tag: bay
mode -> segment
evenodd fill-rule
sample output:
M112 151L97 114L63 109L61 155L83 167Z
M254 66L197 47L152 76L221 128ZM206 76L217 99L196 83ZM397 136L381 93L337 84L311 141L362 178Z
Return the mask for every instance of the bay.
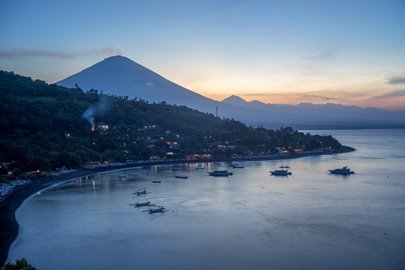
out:
M156 166L115 172L79 179L42 191L28 199L18 210L16 214L20 227L19 235L10 249L9 261L24 257L38 269L266 269L405 269L405 263L405 174L405 130L341 130L337 131L304 131L314 134L332 135L344 144L357 148L355 152L334 155L312 156L290 160L243 162L245 168L232 170L234 175L227 178L208 177L205 172L217 169L231 169L227 163L220 163ZM135 208L129 204L146 201L165 207L168 212L151 215L145 212L146 208ZM347 177L329 174L327 170L349 165L356 173ZM293 174L288 177L271 177L269 171L288 165ZM148 192L145 196L137 196L131 193L145 188ZM189 179L176 179L174 175L187 175ZM161 183L152 183L158 179ZM204 170L198 169L203 164Z

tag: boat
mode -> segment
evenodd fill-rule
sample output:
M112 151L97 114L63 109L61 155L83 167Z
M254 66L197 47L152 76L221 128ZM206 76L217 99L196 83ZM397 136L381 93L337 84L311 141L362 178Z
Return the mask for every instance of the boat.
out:
M283 169L287 169L291 168L287 165L281 165L283 166L279 166L279 168Z
M161 183L161 180L153 180L152 183Z
M151 202L149 201L147 202L140 203L130 204L136 207L142 207L151 206Z
M175 178L182 179L188 179L188 176L178 175L176 175Z
M273 170L275 171L270 171L271 175L280 176L285 176L292 175L292 173L287 170Z
M230 165L231 167L236 168L244 168L244 166L239 162L231 162Z
M147 194L147 190L145 188L144 190L140 190L133 193L134 194L136 194L138 196L142 195L146 195Z
M204 170L205 169L203 165L199 165L195 168L198 170Z
M157 208L153 208L148 210L149 214L159 213L163 213L167 210L163 207L159 207Z
M346 166L344 166L344 167L331 170L328 171L332 174L336 174L345 175L354 174L354 171L353 171L349 168Z
M209 177L210 176L221 177L227 177L231 175L233 175L233 173L228 171L229 170L214 170L216 171L208 172Z

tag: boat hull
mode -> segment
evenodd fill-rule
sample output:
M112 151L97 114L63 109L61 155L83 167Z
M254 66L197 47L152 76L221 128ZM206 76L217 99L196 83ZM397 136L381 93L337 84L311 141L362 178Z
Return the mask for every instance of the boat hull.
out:
M271 175L278 176L288 176L293 174L291 172L287 173L275 173L271 172Z
M278 176L288 176L293 174L287 170L276 170L274 171L270 171L271 175Z
M342 171L329 170L330 174L345 175L355 174L353 173L355 172L351 171L348 172Z
M224 173L209 172L208 174L209 176L220 177L227 177L232 175L234 174L230 172Z
M149 209L149 214L162 213L163 213L167 210L163 207L159 208L153 209Z
M188 179L188 176L175 176L175 178L180 179Z

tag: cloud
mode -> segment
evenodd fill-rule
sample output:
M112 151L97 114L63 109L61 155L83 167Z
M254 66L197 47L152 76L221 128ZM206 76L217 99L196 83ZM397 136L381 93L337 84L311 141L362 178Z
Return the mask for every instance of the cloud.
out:
M150 82L146 82L145 84L150 87L154 87L154 83Z
M388 83L393 85L400 84L405 84L405 76L396 76L394 77L388 78Z
M315 54L310 55L303 57L306 60L315 60L320 61L334 59L338 54L338 52L336 50L332 49L328 49L319 52Z
M242 93L239 95L248 99L258 99L265 103L282 104L297 104L303 102L318 103L322 103L334 101L335 99L328 96L315 93L298 93L291 92L287 93L270 93L266 94L260 93Z
M71 52L57 51L47 50L25 49L17 49L0 51L0 58L7 59L11 59L33 57L43 57L47 58L68 59L85 57L100 56L108 56L112 55L121 54L121 50L114 48L108 47L106 48L95 49L76 52Z
M392 98L405 97L405 90L396 90L389 92L382 95L377 96L373 97L374 99L387 98Z
M375 92L370 90L358 91L354 92L346 91L337 91L326 90L322 91L314 91L302 93L303 92L289 92L267 93L240 93L239 95L249 100L256 99L263 101L261 102L276 104L293 104L306 103L321 104L330 103L350 105L355 104L362 104L362 102L370 98Z
M404 103L405 105L405 89L401 89L403 90L395 90L384 93L379 95L375 95L370 97L364 101L364 104L371 105L375 107L385 108L389 109L393 109L404 110L405 108Z

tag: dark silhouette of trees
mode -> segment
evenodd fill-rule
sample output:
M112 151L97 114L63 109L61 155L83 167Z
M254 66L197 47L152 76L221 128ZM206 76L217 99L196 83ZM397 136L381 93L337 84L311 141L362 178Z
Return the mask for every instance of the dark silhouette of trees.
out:
M17 262L13 263L7 263L0 269L3 270L35 270L37 269L30 264L29 264L25 258L20 259L15 261Z
M330 136L314 136L302 133L288 127L275 131L262 128L249 127L238 121L231 119L221 119L211 114L199 112L184 106L169 105L164 102L151 104L141 99L129 100L127 96L119 97L102 95L99 91L92 89L85 93L78 87L69 89L18 75L11 72L0 71L0 163L9 164L10 169L20 172L35 170L50 170L63 167L74 167L93 162L119 161L149 159L152 155L165 159L167 152L173 152L175 158L183 158L190 154L211 154L217 156L225 156L253 154L258 155L275 153L280 148L292 150L299 147L308 151L325 148L335 149L341 146L339 142ZM101 99L108 103L108 110L96 112L91 116L96 129L91 132L91 123L82 116L85 110L97 104Z

